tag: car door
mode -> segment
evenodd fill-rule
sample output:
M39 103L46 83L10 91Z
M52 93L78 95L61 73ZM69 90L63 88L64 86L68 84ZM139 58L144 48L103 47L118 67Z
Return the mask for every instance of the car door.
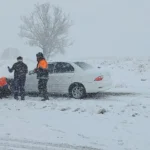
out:
M74 74L74 68L70 63L64 62L57 62L54 68L54 72L51 76L52 83L51 87L52 85L52 91L55 93L68 93L68 89L70 85L72 82L72 81Z
M37 75L35 74L30 74L32 75L27 75L26 80L25 86L25 90L28 92L38 92L38 82Z
M54 68L56 64L57 63L50 63L48 64L49 78L47 87L48 89L49 94L50 93L54 93L55 91L55 86L54 88L55 84L54 75L53 76L54 72Z

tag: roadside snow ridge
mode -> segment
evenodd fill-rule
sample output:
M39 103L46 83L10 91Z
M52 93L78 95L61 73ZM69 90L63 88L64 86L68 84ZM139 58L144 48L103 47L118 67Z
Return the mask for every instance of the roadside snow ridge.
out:
M103 149L91 148L93 147L79 146L75 146L67 144L58 144L42 142L30 140L24 139L23 140L12 138L0 138L0 149L3 150L101 150Z

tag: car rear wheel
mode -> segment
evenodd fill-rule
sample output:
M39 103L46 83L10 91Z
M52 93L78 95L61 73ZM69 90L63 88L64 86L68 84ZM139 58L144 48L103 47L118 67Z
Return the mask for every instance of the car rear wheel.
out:
M85 97L86 93L84 86L81 84L77 84L79 83L75 84L70 88L70 93L71 97L75 98L76 99L80 99Z

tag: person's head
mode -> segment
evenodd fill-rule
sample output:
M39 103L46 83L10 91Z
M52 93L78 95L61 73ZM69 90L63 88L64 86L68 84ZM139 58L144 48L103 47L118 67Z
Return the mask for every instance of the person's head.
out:
M43 53L40 52L36 54L37 61L38 61L44 58L44 57Z
M17 56L17 61L23 61L23 57L19 56L18 58Z

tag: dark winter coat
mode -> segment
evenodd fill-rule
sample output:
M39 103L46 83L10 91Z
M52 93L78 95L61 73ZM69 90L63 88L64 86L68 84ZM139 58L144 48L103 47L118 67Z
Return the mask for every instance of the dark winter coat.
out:
M28 68L26 64L21 61L19 61L15 63L12 67L13 68L9 68L9 72L13 72L14 70L14 79L26 78L26 74L28 73Z

